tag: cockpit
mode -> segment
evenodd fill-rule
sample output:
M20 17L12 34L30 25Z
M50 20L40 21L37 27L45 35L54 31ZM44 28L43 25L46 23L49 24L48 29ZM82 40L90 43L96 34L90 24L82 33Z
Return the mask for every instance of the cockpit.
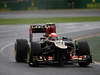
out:
M59 40L63 40L63 37L57 36L59 37L48 37L48 40L54 41Z

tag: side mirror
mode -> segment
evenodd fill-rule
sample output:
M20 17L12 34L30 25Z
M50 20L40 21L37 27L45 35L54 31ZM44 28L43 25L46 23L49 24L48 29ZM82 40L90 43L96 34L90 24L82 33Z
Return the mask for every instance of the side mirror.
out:
M64 37L63 36L63 40L68 40L68 38Z
M68 41L68 40L71 41L73 40L71 38L63 37L63 40Z
M46 38L41 37L43 38L40 38L40 40L44 40Z

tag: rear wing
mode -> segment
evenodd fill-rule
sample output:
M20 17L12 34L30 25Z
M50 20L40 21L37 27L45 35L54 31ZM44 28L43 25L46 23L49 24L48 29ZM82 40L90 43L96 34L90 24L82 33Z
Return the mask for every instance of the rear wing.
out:
M30 41L31 43L32 41L32 37L33 37L32 33L45 33L47 35L51 33L56 33L56 28L55 24L51 25L30 25L29 33Z
M46 31L46 27L47 29L46 25L31 25L30 28L31 33L45 33Z
M49 33L47 34L51 33L55 33L56 31L56 26L54 25L31 25L30 28L30 32L33 33Z

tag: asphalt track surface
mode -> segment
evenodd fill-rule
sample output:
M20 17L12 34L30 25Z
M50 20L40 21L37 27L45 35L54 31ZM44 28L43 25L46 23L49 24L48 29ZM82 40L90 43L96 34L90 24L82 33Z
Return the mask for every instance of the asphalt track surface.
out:
M76 64L71 65L67 65L63 67L48 66L44 66L32 68L27 65L29 64L21 63L16 63L14 57L15 59L14 54L14 43L16 39L21 38L28 39L28 33L29 35L28 31L29 25L1 25L0 28L0 75L100 75L100 64L96 64L94 63L90 65L91 66L85 68L81 67L80 67ZM58 33L63 35L64 36L75 38L81 36L83 36L91 34L95 34L100 33L100 22L81 22L77 23L78 22L74 23L58 23L57 26L57 31ZM34 34L34 38L37 39L39 39L40 35L36 35L36 37Z
M83 17L96 16L100 16L100 9L82 9L84 10L80 9L82 10L79 9L75 10L77 9L73 10L75 9L71 10L70 9L68 10L42 10L28 11L21 11L7 12L0 12L0 18L9 18L7 19L12 18L47 18L60 17Z

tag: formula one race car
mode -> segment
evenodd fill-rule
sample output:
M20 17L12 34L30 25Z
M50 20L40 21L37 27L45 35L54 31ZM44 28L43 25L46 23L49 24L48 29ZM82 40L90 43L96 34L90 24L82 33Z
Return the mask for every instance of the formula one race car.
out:
M92 64L92 58L89 47L87 41L76 41L78 40L73 41L72 39L65 37L63 37L57 34L56 32L56 28L55 24L48 24L44 25L32 25L30 26L29 35L30 39L29 44L28 44L27 40L23 39L17 39L15 45L15 52L16 52L15 54L16 62L26 62L30 65L28 66L35 67L43 64L55 64L61 66L63 66L67 64L68 62L77 63L81 66L84 67L88 66L91 62ZM34 42L33 38L33 32L34 34L37 33L44 33L44 34L40 39L40 41Z

